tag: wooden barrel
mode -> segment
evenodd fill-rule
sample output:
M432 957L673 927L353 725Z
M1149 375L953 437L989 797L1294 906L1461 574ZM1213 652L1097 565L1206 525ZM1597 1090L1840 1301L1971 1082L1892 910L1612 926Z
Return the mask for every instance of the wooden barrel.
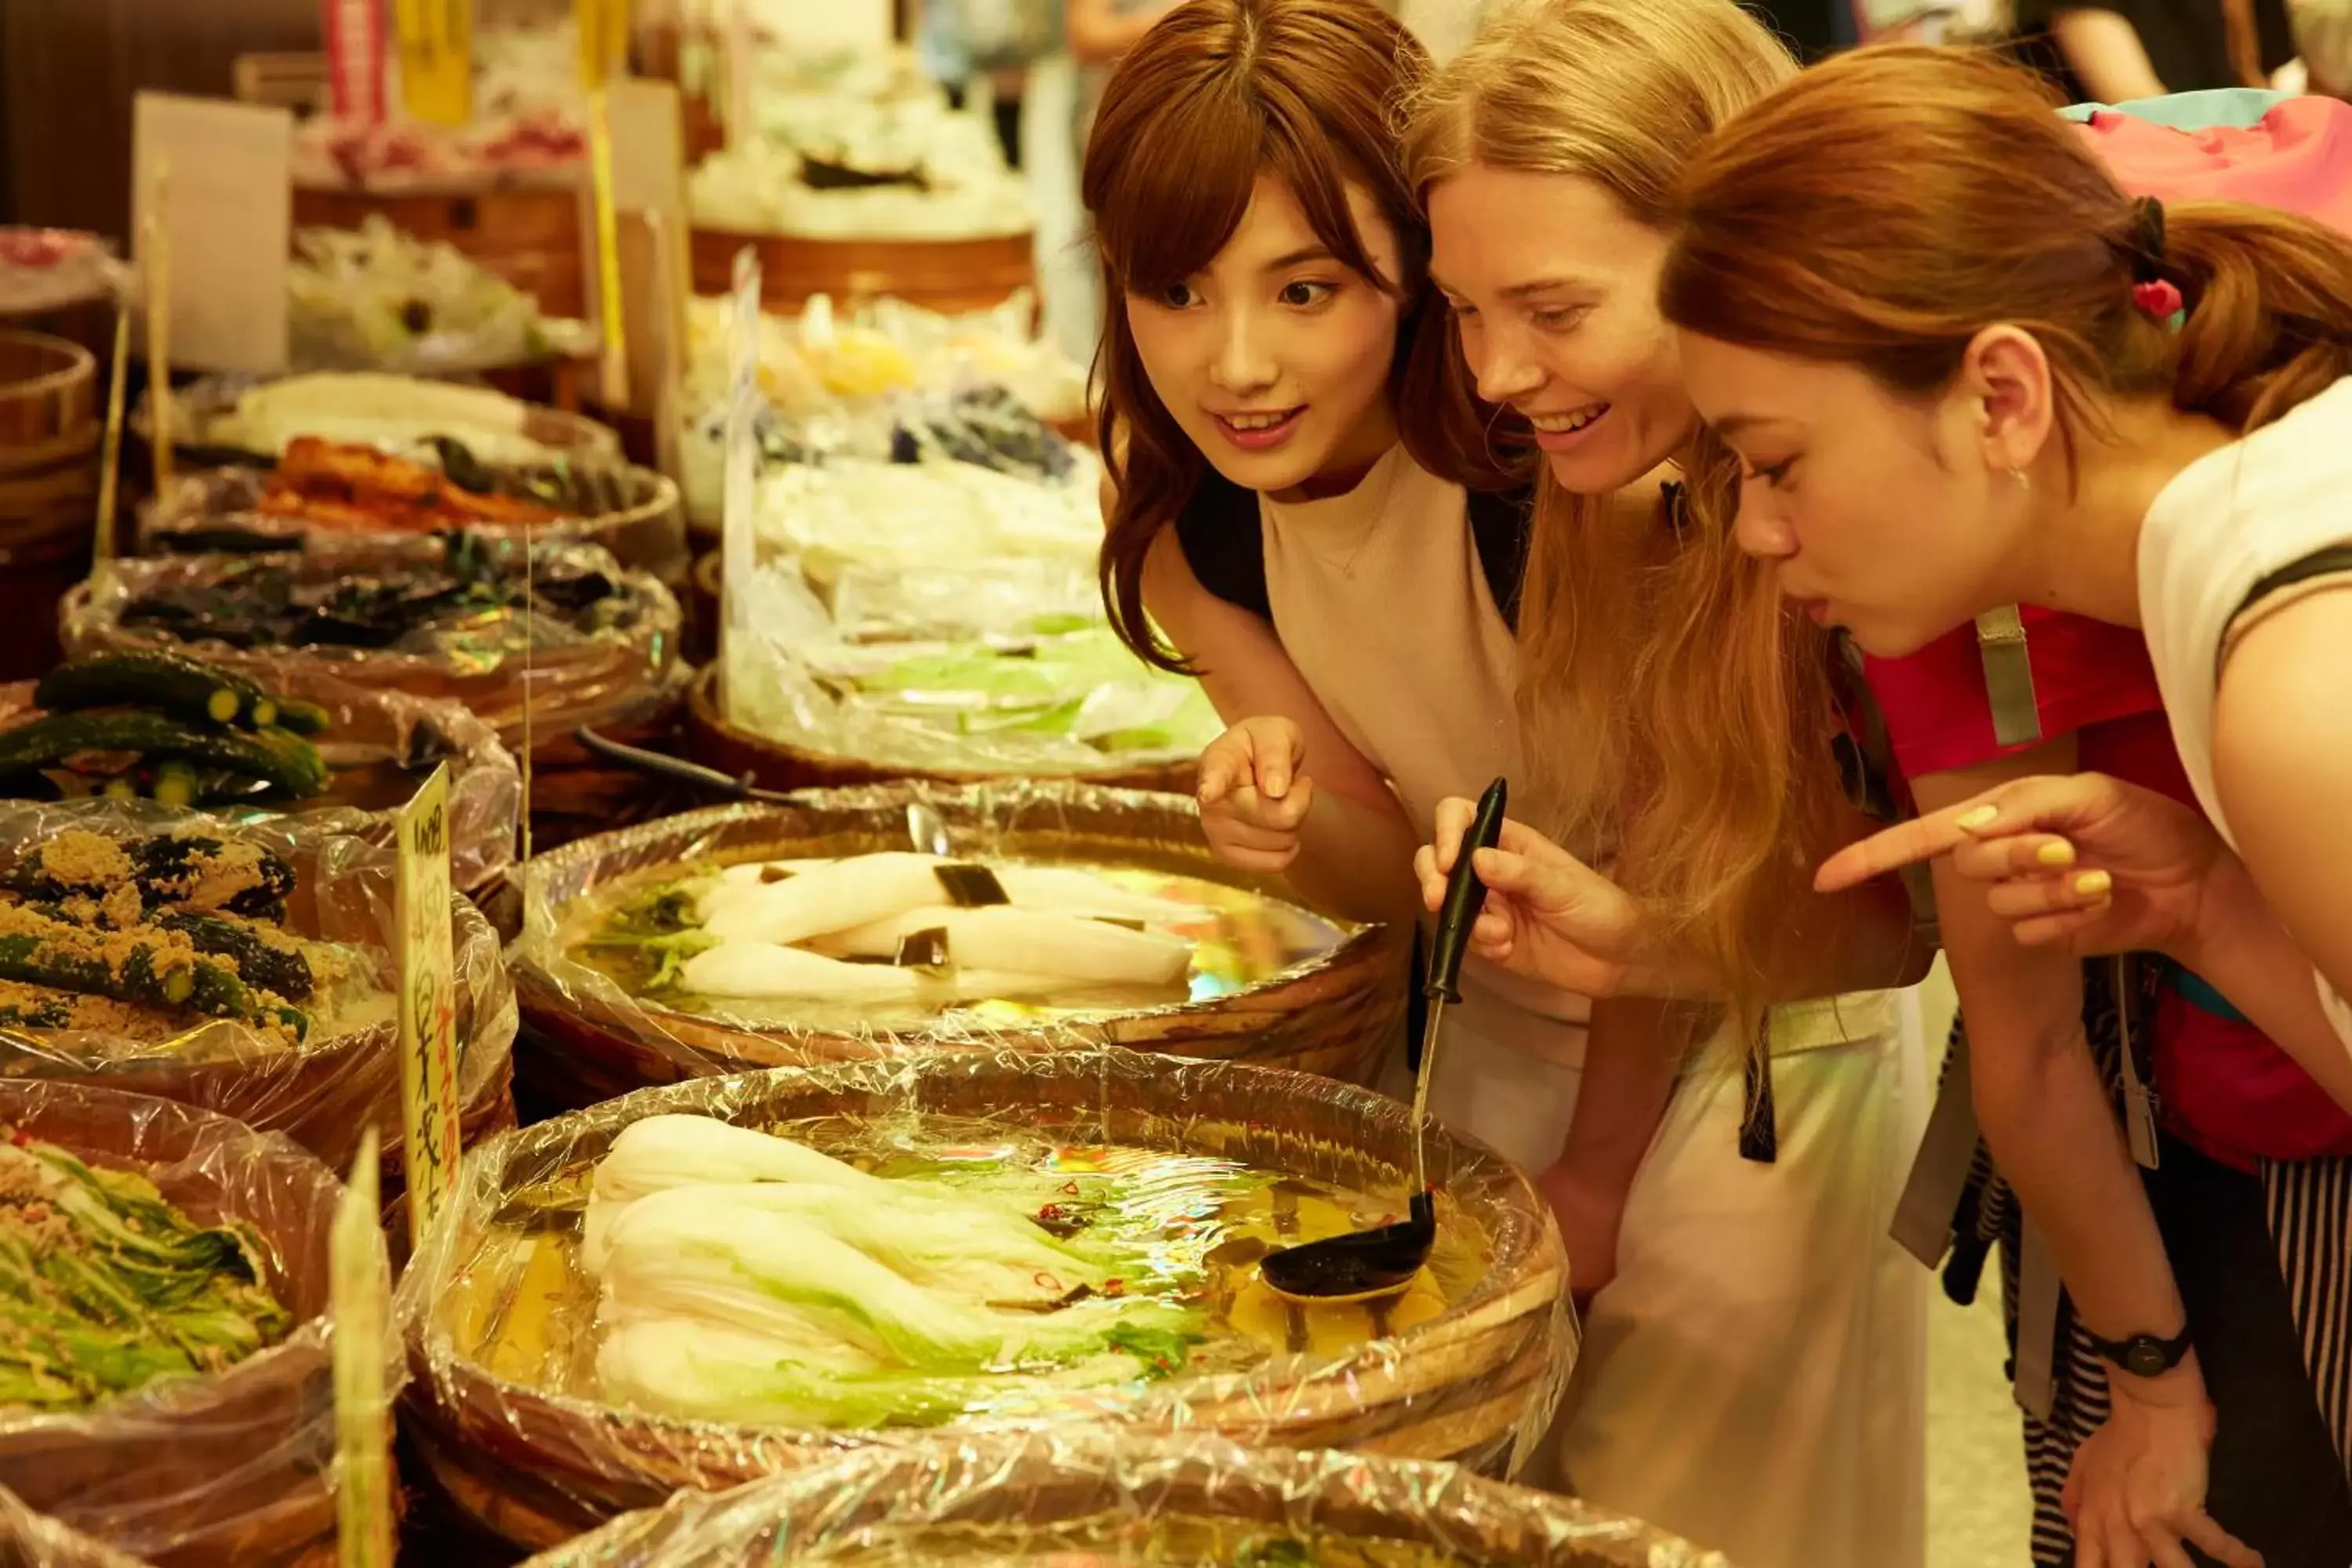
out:
M401 1422L444 1491L480 1525L532 1549L555 1545L625 1510L660 1505L682 1487L713 1491L767 1475L804 1470L852 1448L896 1445L906 1433L696 1422L556 1393L503 1356L489 1301L514 1300L520 1270L537 1252L508 1204L559 1173L602 1158L623 1127L652 1114L698 1113L760 1128L788 1122L833 1128L883 1116L898 1125L1052 1127L1068 1142L1116 1142L1240 1163L1361 1192L1402 1191L1417 1142L1407 1106L1378 1095L1271 1068L1085 1051L1041 1056L949 1053L766 1072L656 1088L491 1140L469 1154L455 1212L402 1278L395 1308L413 1368ZM1256 1448L1339 1449L1444 1460L1507 1478L1531 1458L1574 1363L1577 1331L1567 1302L1569 1263L1549 1209L1526 1176L1481 1146L1432 1125L1422 1156L1433 1187L1486 1239L1487 1272L1434 1319L1360 1345L1278 1356L1251 1370L1114 1394L1034 1417L951 1415L937 1432L946 1441L993 1435L1017 1420L1044 1432L1201 1433ZM550 1316L557 1331L585 1324L569 1303Z
M23 331L0 331L0 681L37 677L58 662L56 618L58 599L88 570L99 480L96 358L87 350L63 339Z
M732 287L734 258L745 245L753 247L761 261L763 307L773 313L795 313L820 292L837 300L887 296L946 314L974 313L998 305L1036 282L1031 234L951 240L822 239L696 227L691 234L691 278L697 294L724 294Z
M571 185L525 185L390 192L341 188L297 188L292 198L295 225L358 229L370 215L381 215L395 227L426 241L446 242L537 300L542 314L576 319L589 315L589 262L584 253L581 189Z
M716 662L698 674L689 691L686 724L687 753L691 760L768 789L835 788L914 778L960 785L1003 782L1008 774L906 767L810 750L741 729L723 717L719 701L719 666ZM1073 783L1191 795L1196 787L1197 760L1187 758L1178 762L1106 766L1100 770L1066 775Z

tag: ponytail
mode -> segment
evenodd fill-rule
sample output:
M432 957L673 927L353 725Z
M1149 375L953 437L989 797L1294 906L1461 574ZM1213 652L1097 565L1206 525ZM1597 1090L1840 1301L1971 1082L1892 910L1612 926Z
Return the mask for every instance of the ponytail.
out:
M2188 307L2179 339L2173 401L2185 411L2204 414L2241 432L2261 428L2352 373L2352 241L2309 218L2233 204L2204 202L2171 207L2167 220L2166 271L2179 284Z

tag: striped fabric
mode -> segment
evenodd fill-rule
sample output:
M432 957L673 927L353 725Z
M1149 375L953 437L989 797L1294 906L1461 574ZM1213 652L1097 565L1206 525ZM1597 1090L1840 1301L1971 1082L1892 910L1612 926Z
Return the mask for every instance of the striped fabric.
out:
M2262 1171L2268 1222L2322 1414L2352 1482L2352 1159L2336 1158L2265 1165ZM2061 1502L2075 1451L2106 1419L2110 1407L2104 1364L2075 1319L2070 1300L2062 1298L2059 1309L2052 1407L2046 1419L2021 1412L2028 1480L2032 1494L2032 1550L2035 1568L2071 1568L2074 1541ZM1955 1261L1999 1250L2005 1326L2015 1364L2022 1215L2013 1194L1981 1144L1957 1215ZM2116 1014L2105 963L2084 964L2084 1030L2103 1079L2120 1106L2121 1077ZM1973 1292L1948 1268L1948 1291L1965 1300ZM1965 1018L1955 1017L1952 1038L1965 1038Z

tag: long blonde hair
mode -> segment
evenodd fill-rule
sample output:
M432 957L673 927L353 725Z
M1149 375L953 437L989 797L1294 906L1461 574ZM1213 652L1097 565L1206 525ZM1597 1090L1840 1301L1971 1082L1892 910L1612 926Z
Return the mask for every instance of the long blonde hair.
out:
M1738 482L1735 459L1696 423L1677 459L1684 474L1684 519L1647 511L1633 520L1621 498L1575 495L1541 475L1520 625L1519 712L1528 818L1579 848L1613 847L1616 878L1724 976L1738 1013L1751 1017L1782 954L1780 935L1810 891L1810 861L1832 828L1841 791L1835 749L1837 717L1827 638L1782 606L1769 571L1740 555L1731 537ZM1417 194L1473 163L1521 173L1581 176L1607 190L1633 219L1664 232L1672 227L1676 181L1715 128L1796 74L1795 63L1766 27L1729 0L1528 0L1487 22L1466 49L1426 80L1404 105L1406 170Z

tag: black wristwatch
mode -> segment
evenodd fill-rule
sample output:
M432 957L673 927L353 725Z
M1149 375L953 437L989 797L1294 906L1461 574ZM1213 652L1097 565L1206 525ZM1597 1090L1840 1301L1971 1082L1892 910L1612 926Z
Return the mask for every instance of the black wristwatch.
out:
M2105 1360L2131 1374L2146 1378L2158 1377L2178 1366L2191 1349L2190 1333L2187 1329L2169 1340L2142 1333L2120 1342L2103 1339L2085 1331L2085 1335L2094 1350Z

